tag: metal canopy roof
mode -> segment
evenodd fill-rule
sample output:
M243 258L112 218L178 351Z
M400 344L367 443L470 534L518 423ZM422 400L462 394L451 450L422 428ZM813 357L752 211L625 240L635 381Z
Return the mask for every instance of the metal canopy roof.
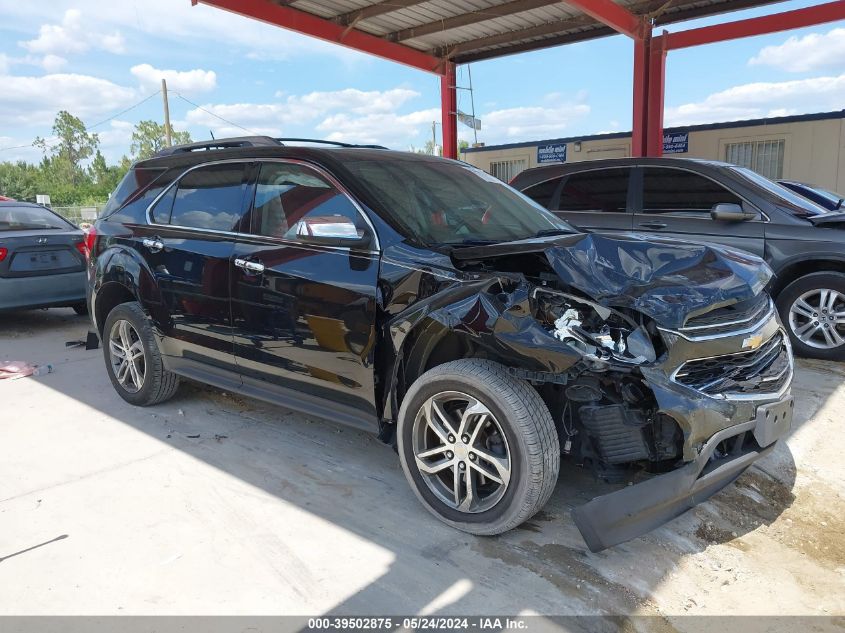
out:
M266 0L274 4L289 7L334 23L350 31L357 30L424 53L460 64L611 35L617 32L571 4L559 0ZM638 16L649 16L657 26L758 6L771 4L782 0L618 0L617 4Z

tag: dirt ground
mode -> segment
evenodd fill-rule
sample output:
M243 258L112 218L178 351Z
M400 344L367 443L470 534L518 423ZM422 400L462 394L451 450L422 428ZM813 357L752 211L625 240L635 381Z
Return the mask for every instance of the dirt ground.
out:
M404 480L395 454L369 435L188 383L171 402L149 409L132 408L115 394L105 374L101 352L64 347L66 341L85 337L88 322L65 309L0 315L0 358L52 363L55 373L0 384L0 614L544 614L598 614L653 615L649 629L691 630L693 621L675 616L698 614L845 615L845 365L800 361L795 385L796 421L787 441L716 497L644 537L595 555L587 551L569 516L571 508L606 490L582 470L566 465L549 506L529 523L499 538L478 538L456 532L435 521L417 502Z

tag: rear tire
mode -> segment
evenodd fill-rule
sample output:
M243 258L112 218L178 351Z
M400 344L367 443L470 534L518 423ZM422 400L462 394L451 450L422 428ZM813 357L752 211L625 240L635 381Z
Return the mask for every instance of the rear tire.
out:
M789 335L795 355L804 357L838 361L845 360L845 274L836 272L820 272L806 275L792 282L779 294L776 303L780 317ZM836 318L839 313L842 317Z
M407 479L421 503L441 521L460 530L477 535L499 534L514 528L530 518L546 504L556 485L560 463L559 440L549 410L535 389L525 382L512 376L499 363L478 359L461 359L435 367L416 380L405 395L399 415L397 432L400 461Z
M115 389L122 398L133 405L148 406L163 402L172 397L178 389L179 377L165 369L147 316L137 302L119 304L107 316L104 326L102 340L107 371Z

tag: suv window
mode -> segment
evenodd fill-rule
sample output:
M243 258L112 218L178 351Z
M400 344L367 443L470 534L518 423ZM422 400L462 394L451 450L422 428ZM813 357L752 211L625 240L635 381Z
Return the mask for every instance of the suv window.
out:
M624 213L627 209L627 194L631 168L612 168L587 171L570 175L564 184L557 207L558 211L604 212L613 213Z
M554 195L562 179L558 177L537 184L530 187L523 191L524 194L548 210L554 201Z
M173 188L158 202L153 210L153 216L156 222L186 227L224 231L237 231L242 212L244 196L247 187L245 176L245 163L230 163L200 167L185 174Z
M336 233L346 231L350 237L362 237L366 231L366 224L351 199L316 171L303 165L291 163L265 163L261 165L256 188L251 223L251 232L258 235L296 240L299 235L316 235L321 230L330 230Z
M721 185L708 178L692 172L678 169L649 167L643 170L643 197L642 212L656 214L665 213L676 213L680 215L689 215L709 214L714 204L727 203L742 204L742 199Z

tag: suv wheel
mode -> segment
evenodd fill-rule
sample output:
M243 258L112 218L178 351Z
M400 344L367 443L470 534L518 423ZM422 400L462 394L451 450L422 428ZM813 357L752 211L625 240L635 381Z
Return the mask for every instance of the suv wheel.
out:
M527 520L543 507L552 493L559 473L560 453L557 434L548 409L536 390L527 383L512 376L500 364L480 359L462 359L435 367L415 381L404 398L398 420L398 450L404 474L423 505L443 522L466 532L482 535L498 534L510 530Z
M788 331L794 349L797 355L828 360L845 360L845 274L833 272L821 272L807 275L789 284L779 295L777 305L782 320Z
M139 305L133 302L118 305L109 313L104 326L104 354L107 370L112 383L119 395L129 403L141 406L147 406L163 402L175 394L179 383L178 376L164 369L148 318Z

